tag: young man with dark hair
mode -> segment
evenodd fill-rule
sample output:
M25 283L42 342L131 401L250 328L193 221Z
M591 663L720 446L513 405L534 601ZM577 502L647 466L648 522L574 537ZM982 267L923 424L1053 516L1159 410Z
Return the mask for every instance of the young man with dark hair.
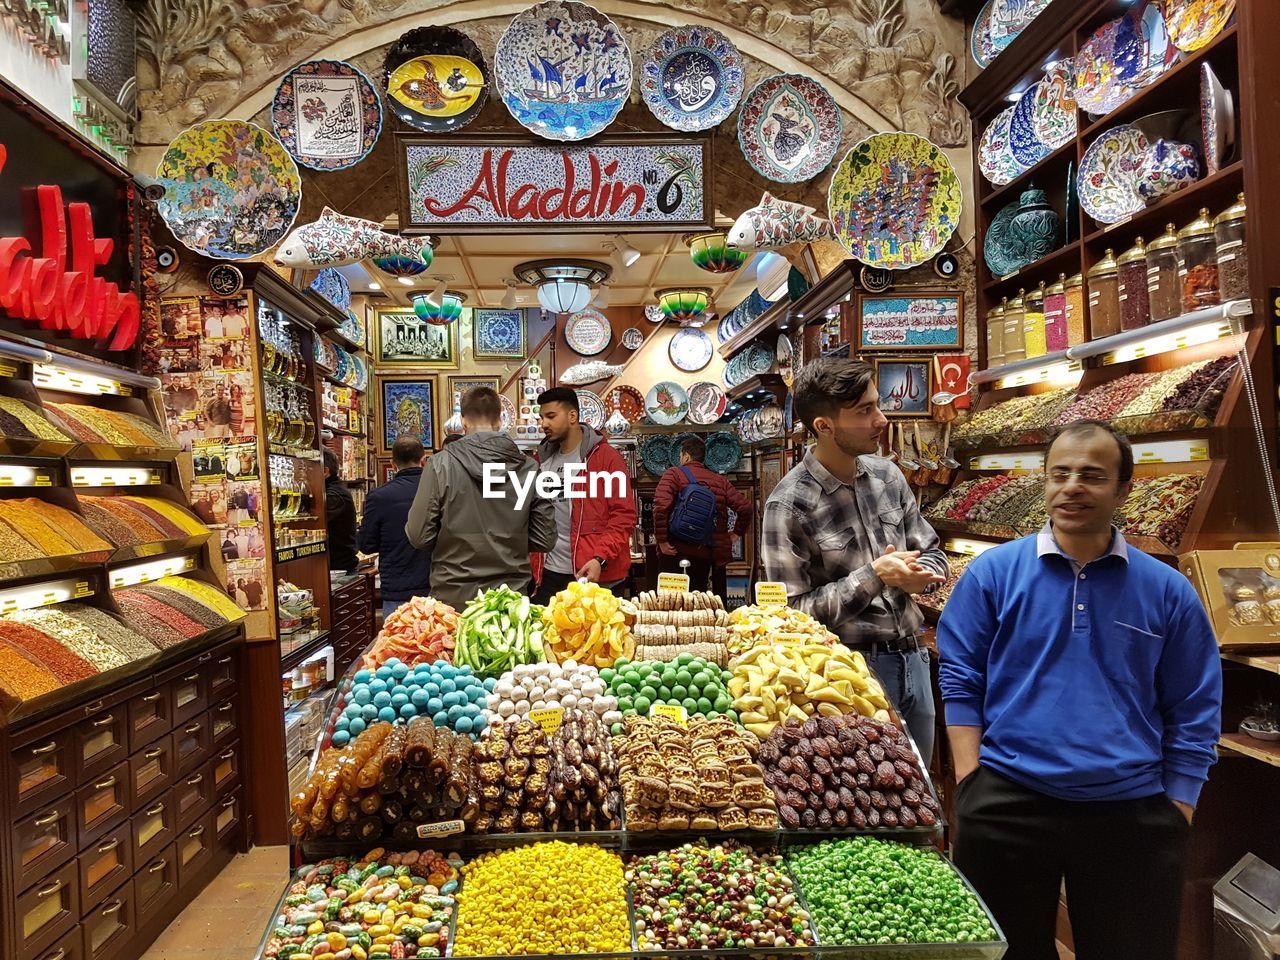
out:
M356 513L353 495L340 476L338 458L332 450L324 447L323 460L325 475L325 503L327 526L329 569L354 572L359 564L356 549Z
M550 549L557 542L552 503L531 494L521 500L515 485L531 483L537 467L501 429L501 404L497 393L492 387L476 387L462 397L461 416L467 433L428 460L405 526L409 544L432 551L431 576L434 596L460 610L479 593L504 585L525 593L530 589L530 552Z
M417 596L427 596L430 592L431 553L410 545L405 532L408 515L421 481L425 451L420 438L402 434L392 446L392 460L397 472L390 481L370 491L367 496L357 539L358 550L367 554L379 554L378 566L384 618L404 603Z
M777 484L764 509L762 553L767 580L783 582L792 605L827 625L849 647L861 650L884 684L886 694L902 716L927 765L932 754L935 717L928 652L916 639L925 621L912 597L944 581L949 567L934 530L921 517L914 496L897 466L876 454L887 420L879 410L879 396L870 364L829 357L804 367L794 383L794 412L817 440L813 450Z
M726 568L732 558L732 545L749 530L754 510L752 503L723 476L705 466L705 443L700 437L688 436L681 443L680 465L668 469L659 480L654 497L654 527L659 556L659 571L681 573L680 560L690 560L689 573L692 590L711 590L722 597L726 594ZM715 498L713 537L711 543L693 543L669 535L670 521L682 490L692 482L706 487ZM728 513L731 508L737 515L733 530L729 530Z
M566 480L578 476L575 486L589 496L567 496L568 486L553 503L558 538L553 550L532 558L533 574L537 587L533 601L544 604L576 578L584 578L613 589L629 575L631 535L637 521L637 511L625 461L601 434L581 422L576 391L565 386L545 390L537 399L545 439L535 455L543 472L552 472Z
M1009 941L1008 960L1056 959L1055 926L1063 881L1077 954L1097 960L1175 960L1186 847L1193 809L1212 763L1221 727L1221 665L1215 637L1197 594L1178 570L1128 545L1112 519L1130 493L1134 459L1127 439L1101 421L1080 421L1060 430L1045 454L1047 524L1039 533L991 549L973 560L955 587L938 624L942 692L957 781L955 861L994 912Z

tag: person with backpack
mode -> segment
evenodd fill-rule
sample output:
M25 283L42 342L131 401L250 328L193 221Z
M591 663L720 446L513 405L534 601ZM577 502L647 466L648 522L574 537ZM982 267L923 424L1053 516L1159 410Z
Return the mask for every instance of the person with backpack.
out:
M753 504L723 476L704 465L705 443L700 437L690 436L681 442L680 465L668 469L660 479L654 496L654 526L659 556L659 571L681 573L680 560L689 560L690 590L710 589L723 598L726 590L726 567L731 560L733 543L751 527ZM729 509L735 511L736 519L731 531L728 520Z

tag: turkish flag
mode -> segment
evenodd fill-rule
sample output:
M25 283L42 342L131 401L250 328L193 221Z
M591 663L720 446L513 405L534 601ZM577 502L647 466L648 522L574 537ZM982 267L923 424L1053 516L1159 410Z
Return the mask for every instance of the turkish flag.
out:
M958 354L939 354L935 356L936 389L956 395L955 408L960 409L968 409L971 403L970 392L970 373L971 357L965 353Z

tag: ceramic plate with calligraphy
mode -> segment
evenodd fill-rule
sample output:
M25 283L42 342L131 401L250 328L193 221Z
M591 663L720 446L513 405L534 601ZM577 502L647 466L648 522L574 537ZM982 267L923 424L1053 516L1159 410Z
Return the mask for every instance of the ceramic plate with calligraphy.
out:
M714 347L708 334L697 328L683 328L676 333L669 342L668 352L671 363L678 369L685 372L696 372L706 367L710 361L714 352Z
M1033 84L1022 94L1011 115L1009 142L1015 160L1025 168L1029 168L1044 159L1051 152L1051 148L1037 137L1033 123L1033 111L1039 90L1044 81L1040 80Z
M1234 105L1231 93L1224 88L1209 63L1201 63L1201 81L1200 98L1202 129L1202 146L1207 176L1215 173L1220 169L1234 138Z
M260 255L273 247L287 234L298 212L301 199L301 181L295 161L276 138L258 125L242 120L216 120L199 123L179 134L169 145L157 168L156 177L166 188L165 196L156 207L176 238L194 252L216 258L234 260Z
M700 381L691 385L688 390L689 407L688 418L693 424L706 425L717 422L723 414L727 405L727 398L720 386L710 381Z
M571 315L565 326L565 338L571 349L583 356L594 356L604 351L611 344L612 332L608 319L598 310L592 307L588 307L583 310Z
M693 132L715 127L733 113L743 93L744 71L742 57L729 39L715 29L699 26L679 26L659 35L645 54L640 81L641 94L650 111L664 124L680 131Z
M1192 52L1200 49L1213 40L1225 27L1235 10L1236 0L1162 0L1161 7L1164 21L1172 43L1182 52Z
M664 426L674 425L685 419L689 410L689 398L683 387L671 381L664 381L656 384L649 390L645 402L646 413L654 423Z
M1009 144L1009 125L1015 106L1010 106L997 115L986 128L980 140L978 150L978 160L980 171L987 180L997 187L1010 183L1026 169L1014 157Z
M278 86L272 103L271 114L273 129L283 145L299 164L318 170L337 170L354 166L367 156L376 143L382 129L382 106L378 92L363 73L348 63L330 60L314 60L297 66L286 75Z
M1088 215L1100 223L1114 223L1144 208L1146 203L1138 191L1142 161L1148 145L1146 137L1134 126L1120 125L1105 132L1088 148L1081 163L1077 180L1081 206Z
M500 97L517 121L539 136L558 141L576 141L595 136L611 124L628 99L632 83L632 60L624 34L608 16L577 0L552 0L534 6L515 16L499 39L494 60L494 72Z
M604 398L606 405L611 411L615 410L620 412L630 423L638 423L645 415L645 402L644 397L636 387L629 385L619 385L612 388L606 393Z
M597 431L602 430L607 416L605 405L601 398L592 391L578 388L575 392L578 398L580 413L580 419Z
M1075 138L1077 130L1077 106L1074 100L1073 83L1073 63L1071 58L1064 58L1051 65L1035 88L1035 96L1032 108L1032 128L1035 137L1049 149L1057 149Z
M644 334L638 327L630 327L622 333L621 342L624 347L629 350L634 351L643 346L644 340Z
M461 129L477 117L487 101L488 76L485 59L476 43L462 31L449 27L426 26L409 30L388 48L384 62L385 92L392 109L402 121L420 130L439 133Z
M762 175L777 182L794 183L810 180L829 166L841 142L842 124L840 109L826 88L811 78L795 74L780 74L763 79L751 89L743 100L738 119L738 137L741 150L752 167Z
M869 265L889 269L905 269L927 261L942 249L958 226L963 198L958 176L944 153L927 139L908 133L875 134L854 146L838 164L828 192L828 210L839 240L854 257Z

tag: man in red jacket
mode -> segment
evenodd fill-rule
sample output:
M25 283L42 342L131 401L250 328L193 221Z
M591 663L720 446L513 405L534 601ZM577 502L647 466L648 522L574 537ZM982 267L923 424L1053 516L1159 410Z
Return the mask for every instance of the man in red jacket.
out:
M543 471L570 479L567 488L554 500L558 536L556 546L548 553L531 555L531 567L535 583L534 602L544 604L575 579L584 578L614 590L629 575L631 537L637 521L637 510L625 461L606 439L587 425L580 423L577 395L572 388L556 387L543 392L538 398L541 423L546 438L534 456Z
M682 572L679 563L683 558L690 561L689 573L693 590L710 589L723 598L726 590L726 566L731 561L732 545L749 530L753 512L753 504L723 476L704 465L705 443L700 437L690 436L681 442L680 466L669 468L659 480L654 497L654 527L659 555L659 572ZM671 539L668 535L671 514L681 491L690 481L685 473L686 468L696 481L709 488L717 500L713 542L710 547ZM731 532L728 523L728 512L731 508L737 516Z

